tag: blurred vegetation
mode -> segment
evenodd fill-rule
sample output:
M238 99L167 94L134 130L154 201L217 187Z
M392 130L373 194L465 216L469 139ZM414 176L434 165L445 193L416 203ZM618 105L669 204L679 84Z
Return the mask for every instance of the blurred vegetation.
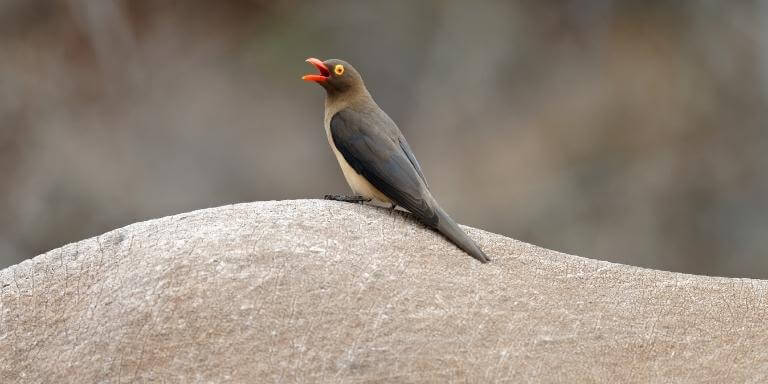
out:
M765 2L665 1L537 1L505 2L425 1L362 2L358 1L192 1L4 0L0 10L0 267L132 222L212 206L252 200L307 198L348 191L322 131L322 89L298 78L313 69L302 61L308 56L346 58L362 72L373 95L405 132L439 201L460 222L558 250L588 257L683 272L768 278L768 109L768 6Z

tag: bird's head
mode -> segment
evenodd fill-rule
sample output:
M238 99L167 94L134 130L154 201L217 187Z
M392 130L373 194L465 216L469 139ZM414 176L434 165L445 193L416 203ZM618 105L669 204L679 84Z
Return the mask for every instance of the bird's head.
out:
M339 95L351 92L365 89L361 76L357 70L345 61L336 59L331 59L324 61L314 58L309 58L305 61L314 65L320 74L309 74L302 77L303 80L317 83L325 89L329 95Z

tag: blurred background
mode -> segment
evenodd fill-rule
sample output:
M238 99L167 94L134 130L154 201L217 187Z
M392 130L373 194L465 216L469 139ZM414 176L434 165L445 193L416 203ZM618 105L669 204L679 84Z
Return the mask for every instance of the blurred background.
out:
M592 258L689 273L768 278L768 3L757 1L525 1L513 2L419 1L207 1L3 0L0 4L0 269L57 247L135 222L207 207L256 200L318 198L327 193L348 193L348 188L329 149L322 124L324 94L320 86L300 81L300 76L315 70L303 60L309 56L347 59L362 72L374 97L399 125L412 146L439 201L459 222L553 249Z

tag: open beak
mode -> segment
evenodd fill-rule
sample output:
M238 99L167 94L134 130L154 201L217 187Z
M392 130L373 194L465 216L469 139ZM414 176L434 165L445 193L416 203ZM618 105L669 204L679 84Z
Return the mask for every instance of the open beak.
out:
M318 83L326 81L330 77L330 72L326 65L320 60L316 58L309 58L305 61L315 66L320 73L321 74L311 74L305 75L301 78L306 81L318 82Z

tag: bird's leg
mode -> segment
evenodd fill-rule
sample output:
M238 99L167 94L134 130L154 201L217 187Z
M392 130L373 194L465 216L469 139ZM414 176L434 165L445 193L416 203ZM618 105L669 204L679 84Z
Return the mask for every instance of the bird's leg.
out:
M324 200L330 200L346 202L357 203L369 202L373 199L369 198L366 198L362 196L358 195L351 196L341 195L333 195L329 194L324 196Z
M392 202L390 207L389 208L390 211L394 211L397 206L397 203Z

